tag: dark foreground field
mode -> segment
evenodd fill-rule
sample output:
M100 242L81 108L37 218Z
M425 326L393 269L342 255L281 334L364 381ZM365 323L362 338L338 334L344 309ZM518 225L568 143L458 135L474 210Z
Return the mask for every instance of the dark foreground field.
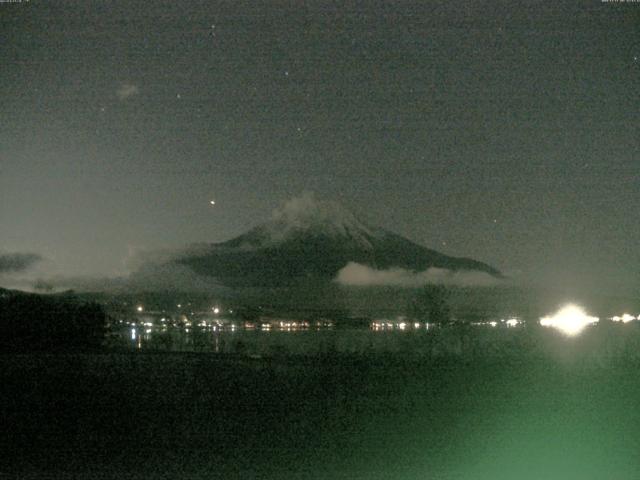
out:
M604 361L547 357L475 358L456 357L435 359L381 355L289 357L271 360L191 354L110 354L87 355L0 355L0 415L4 422L0 439L0 478L227 479L500 479L637 479L640 471L640 362L618 358Z

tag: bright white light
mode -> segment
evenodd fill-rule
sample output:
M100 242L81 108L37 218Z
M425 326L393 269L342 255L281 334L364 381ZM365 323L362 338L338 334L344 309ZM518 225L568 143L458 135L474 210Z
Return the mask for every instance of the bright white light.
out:
M214 314L218 314L220 311L221 310L217 307L215 307L212 309Z
M623 323L627 323L631 321L635 320L635 317L629 314L625 313L622 316L621 320Z
M514 318L506 320L506 323L508 327L513 327L517 326L520 322L516 319L512 319Z
M496 321L493 321L489 322L489 324L491 327L495 327L497 326L497 322Z
M136 332L135 328L132 328L131 331L131 339L134 340L136 339Z
M136 310L139 312L142 312L143 310L143 306L139 305Z
M550 317L544 317L540 319L540 325L542 326L555 328L567 335L571 336L576 335L582 331L587 326L598 322L600 320L596 317L588 316L580 307L573 305L568 305Z
M621 316L614 316L610 319L615 322L620 322L627 323L637 319L636 318L636 317L631 315L627 313L625 313Z
M214 200L210 200L210 202L208 202L212 205L215 205L215 201Z
M404 330L406 327L406 323L402 322L398 325L401 330Z

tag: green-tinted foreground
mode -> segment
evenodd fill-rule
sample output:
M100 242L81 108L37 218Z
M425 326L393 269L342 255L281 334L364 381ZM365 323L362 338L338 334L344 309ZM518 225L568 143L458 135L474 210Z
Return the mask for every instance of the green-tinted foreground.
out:
M7 355L0 357L2 387L0 415L8 428L2 429L0 477L20 478L269 479L541 479L636 479L640 471L640 361L618 357L609 359L571 358L569 354L474 358L455 357L435 359L381 355L290 357L273 360L182 354L130 354L27 356Z

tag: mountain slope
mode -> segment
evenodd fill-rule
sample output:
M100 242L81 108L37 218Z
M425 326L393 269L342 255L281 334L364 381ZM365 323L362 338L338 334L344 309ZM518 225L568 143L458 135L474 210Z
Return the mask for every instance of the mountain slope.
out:
M486 264L471 259L450 257L412 242L400 236L380 228L368 226L350 212L333 202L319 202L309 195L288 202L281 210L276 211L270 221L228 241L199 248L195 251L186 251L176 256L172 262L188 267L200 275L216 277L227 285L278 286L294 284L303 279L332 280L340 270L351 261L379 269L397 267L415 271L422 271L432 267L454 270L467 270L484 272L499 278L500 272Z

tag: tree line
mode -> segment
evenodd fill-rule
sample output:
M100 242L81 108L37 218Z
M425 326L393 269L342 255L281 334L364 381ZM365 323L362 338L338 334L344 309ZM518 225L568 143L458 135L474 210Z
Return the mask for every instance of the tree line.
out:
M19 293L8 293L4 291L0 297L0 352L33 352L89 351L101 348L105 337L107 324L107 315L100 304L83 302L71 295L42 295Z

